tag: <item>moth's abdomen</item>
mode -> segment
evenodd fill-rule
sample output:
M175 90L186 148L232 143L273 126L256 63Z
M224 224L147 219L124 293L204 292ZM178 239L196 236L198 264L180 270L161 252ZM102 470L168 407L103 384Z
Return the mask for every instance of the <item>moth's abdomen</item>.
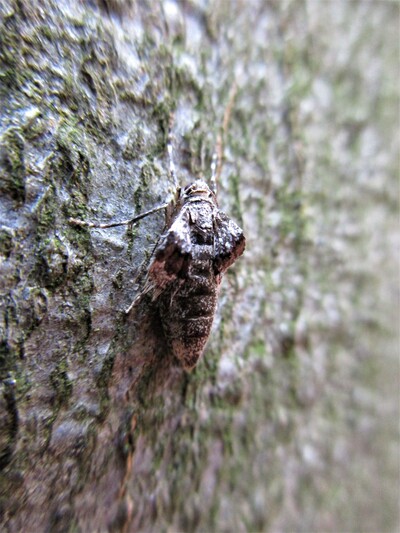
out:
M165 335L175 356L179 359L187 370L193 368L202 354L210 333L217 302L218 283L215 278L210 260L197 260L192 263L188 276L184 283L171 288L168 295L164 295L160 307L160 314Z

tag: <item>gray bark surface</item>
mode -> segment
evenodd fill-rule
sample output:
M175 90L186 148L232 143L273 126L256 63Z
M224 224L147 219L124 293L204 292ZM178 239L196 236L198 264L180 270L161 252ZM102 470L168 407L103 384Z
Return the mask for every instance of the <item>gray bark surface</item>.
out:
M12 532L28 531L337 532L391 532L398 527L399 475L398 203L399 151L399 4L390 2L348 1L110 1L101 2L4 0L0 6L0 530ZM213 330L203 357L194 371L186 374L168 352L157 320L143 305L126 317L123 312L139 292L146 263L163 228L163 214L148 217L133 227L102 230L76 228L67 223L70 216L100 222L125 219L165 202L177 187L167 172L166 137L169 115L174 111L173 143L179 181L183 186L197 177L209 180L211 161L233 84L238 87L225 137L223 170L219 184L219 206L246 230L247 250L224 278Z

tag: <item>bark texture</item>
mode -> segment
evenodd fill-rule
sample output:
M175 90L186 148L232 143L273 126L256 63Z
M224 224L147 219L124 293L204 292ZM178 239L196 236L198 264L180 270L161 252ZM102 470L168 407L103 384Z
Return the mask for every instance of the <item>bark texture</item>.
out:
M151 1L107 0L99 1L4 0L0 6L0 259L1 263L0 366L0 528L4 531L183 531L253 532L258 531L390 532L398 526L398 318L398 154L399 4L390 2L348 1ZM238 88L225 138L224 165L219 187L219 206L245 229L248 250L224 278L217 314L205 356L189 375L168 355L157 320L142 306L126 318L123 312L139 291L142 267L163 228L163 215L148 217L131 229L89 230L69 226L68 217L102 221L124 219L165 201L177 185L168 176L165 144L169 114L175 111L174 148L180 184L210 176L211 159L233 84Z

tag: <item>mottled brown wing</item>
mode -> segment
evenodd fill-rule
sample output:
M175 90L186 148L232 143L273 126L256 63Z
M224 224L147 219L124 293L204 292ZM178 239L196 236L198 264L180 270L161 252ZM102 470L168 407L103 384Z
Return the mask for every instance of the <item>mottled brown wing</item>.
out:
M219 210L214 216L214 268L217 274L223 274L236 260L244 251L245 247L245 238L242 229L224 213Z
M145 292L153 291L153 300L157 298L165 289L169 284L178 278L183 279L187 274L192 257L192 246L190 238L189 213L184 208L177 217L166 233L162 236L161 240L154 253L154 259L149 269L148 278L145 289Z

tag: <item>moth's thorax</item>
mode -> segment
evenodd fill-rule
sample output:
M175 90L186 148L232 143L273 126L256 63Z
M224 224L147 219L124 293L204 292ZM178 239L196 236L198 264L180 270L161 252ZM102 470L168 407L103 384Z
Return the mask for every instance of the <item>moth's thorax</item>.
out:
M217 206L217 202L215 194L205 182L201 180L197 180L189 185L185 187L181 193L181 199L182 205L189 203L201 201L205 201Z

